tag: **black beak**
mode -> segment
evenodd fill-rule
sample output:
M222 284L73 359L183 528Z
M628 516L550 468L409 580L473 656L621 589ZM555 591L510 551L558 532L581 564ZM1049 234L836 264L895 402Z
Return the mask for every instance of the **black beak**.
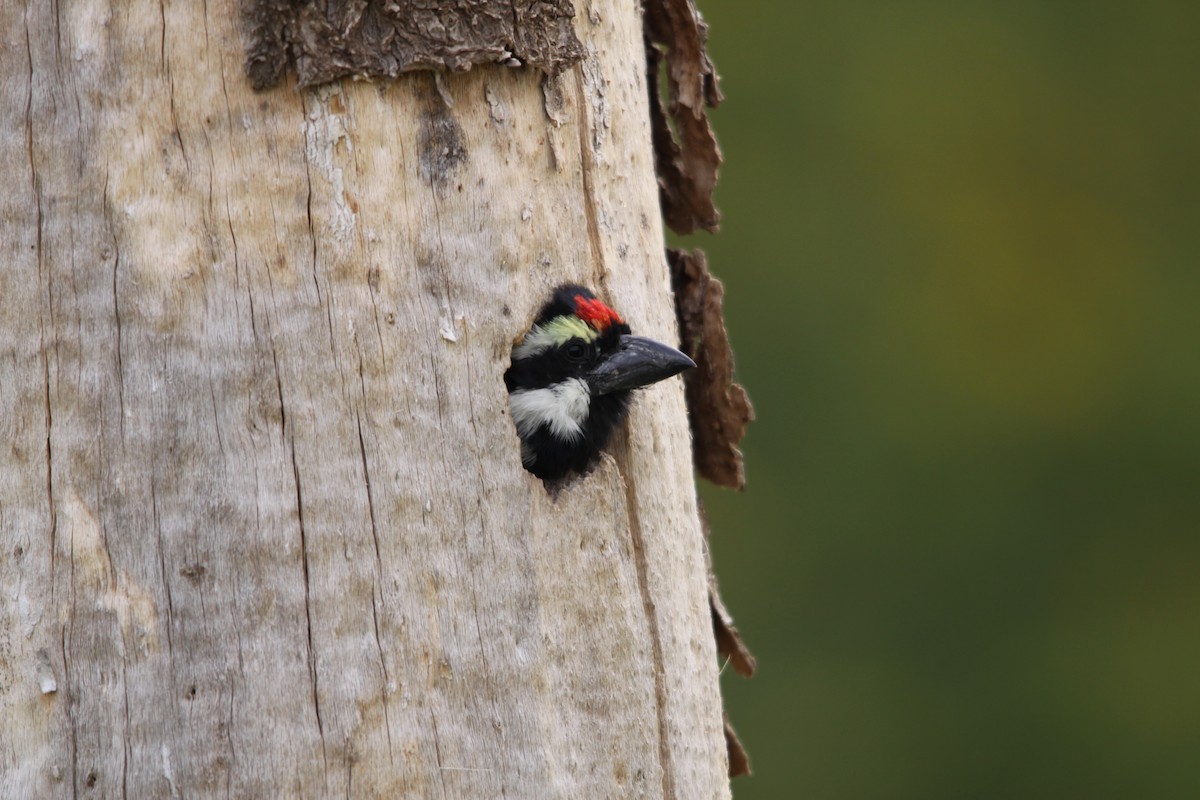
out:
M598 364L589 376L589 382L594 392L599 395L642 387L665 379L696 366L692 359L676 349L645 337L626 335L621 337L617 352Z

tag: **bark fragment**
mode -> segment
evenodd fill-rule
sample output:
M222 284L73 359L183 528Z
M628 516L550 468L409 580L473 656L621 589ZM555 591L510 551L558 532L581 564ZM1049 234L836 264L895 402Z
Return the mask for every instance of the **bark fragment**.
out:
M754 676L757 664L755 658L744 643L739 632L733 623L733 619L724 605L720 597L715 575L710 568L709 574L710 600L714 631L719 655L728 659L737 674L747 678Z
M668 250L683 351L697 363L697 369L683 374L694 440L695 469L704 477L716 484L741 490L745 484L743 457L737 446L754 414L745 389L733 381L733 357L724 323L722 308L724 290L722 284L709 273L704 253L698 249L690 251Z
M722 157L706 113L705 107L716 107L723 99L718 86L718 76L706 52L707 27L691 0L655 0L646 3L644 15L651 122L664 220L676 233L687 234L699 227L715 233L720 217L712 198ZM666 64L666 89L668 105L664 109L659 93L660 70L664 60Z
M721 599L718 584L712 564L711 546L711 529L703 503L697 498L705 544L705 552L710 606L714 635L719 655L727 660L737 674L746 678L753 677L756 670L756 660L742 640L739 632L733 624L733 619ZM729 774L730 778L750 774L749 756L732 726L727 711L723 716Z
M748 754L726 715L724 719L724 733L726 741L729 766L729 778L751 774L750 762Z
M746 646L720 596L718 583L712 566L711 549L708 544L711 540L711 528L703 503L698 500L700 512L700 519L706 545L706 559L710 606L714 635L717 645L718 654L729 661L737 674L747 678L752 677L756 671L757 663L755 658Z
M300 88L349 76L392 77L414 70L466 71L476 64L497 63L513 66L529 65L552 75L583 57L583 49L572 28L574 9L571 0L540 0L534 4L511 0L455 0L435 4L418 0L301 0L244 0L242 14L246 40L246 70L255 89L262 90L278 84L289 65L296 69Z
M464 133L461 127L445 106L440 104L431 104L431 108L422 115L418 141L419 145L418 154L419 171L422 179L439 190L444 191L452 176L467 160L468 154Z

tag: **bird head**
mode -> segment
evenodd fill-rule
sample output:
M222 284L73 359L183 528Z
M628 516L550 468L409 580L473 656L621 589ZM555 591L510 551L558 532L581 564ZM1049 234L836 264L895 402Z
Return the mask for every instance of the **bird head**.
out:
M512 364L505 376L513 419L522 443L522 460L527 469L542 478L559 478L571 471L582 472L593 463L613 430L626 415L633 390L668 378L696 364L679 350L646 337L634 336L620 315L584 287L568 284L556 289L521 342L513 350Z

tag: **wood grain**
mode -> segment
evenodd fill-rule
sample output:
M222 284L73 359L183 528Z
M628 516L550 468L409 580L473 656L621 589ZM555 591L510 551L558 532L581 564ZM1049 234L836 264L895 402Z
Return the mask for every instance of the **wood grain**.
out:
M628 429L596 471L553 496L522 468L502 378L513 345L552 286L569 279L593 285L643 334L677 341L650 144L641 20L634 0L576 10L575 29L588 54L544 89L537 71L489 66L436 81L429 75L254 93L244 73L237 9L223 0L157 5L87 1L1 6L0 256L0 795L7 797L337 796L341 797L728 797L722 715L682 385L674 380L641 392Z

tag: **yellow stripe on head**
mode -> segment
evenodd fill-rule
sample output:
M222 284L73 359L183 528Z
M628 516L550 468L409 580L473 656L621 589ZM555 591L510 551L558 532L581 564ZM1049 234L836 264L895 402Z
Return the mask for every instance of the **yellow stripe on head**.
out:
M541 325L534 326L519 345L514 348L513 355L514 361L530 357L549 349L560 346L571 340L577 338L587 342L592 342L601 334L575 315L565 315L556 317Z

